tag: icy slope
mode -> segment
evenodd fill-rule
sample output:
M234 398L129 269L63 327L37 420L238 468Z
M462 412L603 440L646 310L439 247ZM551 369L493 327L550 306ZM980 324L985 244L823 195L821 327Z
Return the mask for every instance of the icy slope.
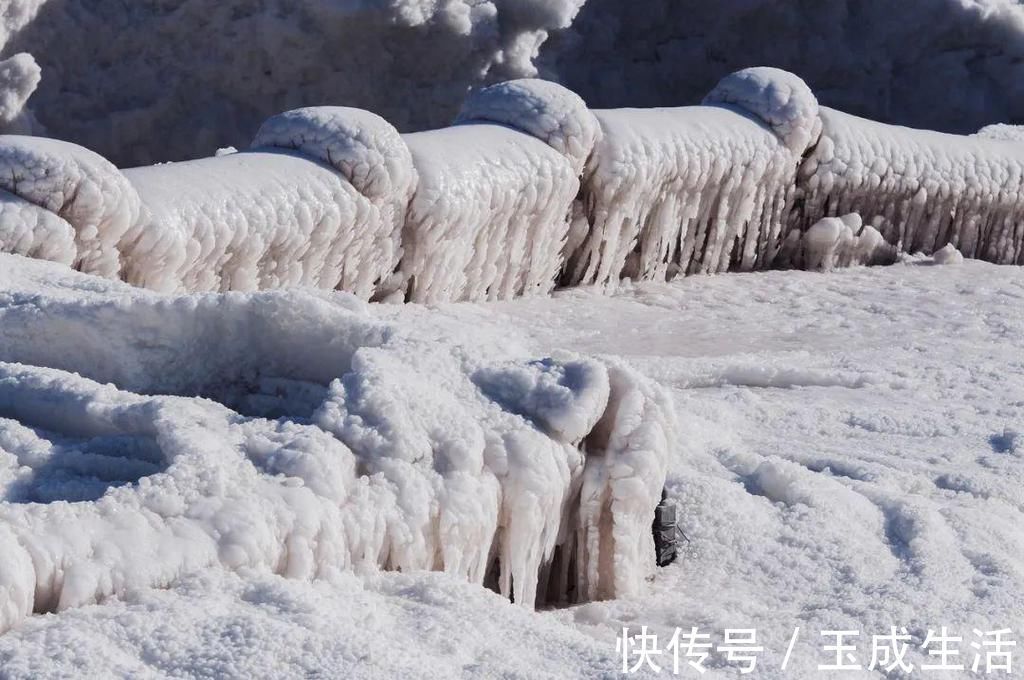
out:
M621 365L566 355L535 361L512 339L409 311L400 319L386 308L368 307L347 295L294 292L167 297L70 272L55 264L4 255L0 275L0 542L0 629L12 628L32 612L65 610L141 587L164 587L198 568L257 569L299 579L324 578L343 570L440 570L477 584L494 577L500 592L529 607L537 601L607 597L637 593L654 560L648 521L660 494L673 435L673 414L662 392Z

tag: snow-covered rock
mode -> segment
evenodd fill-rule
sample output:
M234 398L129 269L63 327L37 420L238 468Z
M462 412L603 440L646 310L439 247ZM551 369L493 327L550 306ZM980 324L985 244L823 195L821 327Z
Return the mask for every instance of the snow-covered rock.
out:
M327 578L341 570L438 569L476 583L491 583L518 603L635 594L653 565L649 521L662 487L675 423L665 392L624 366L572 355L533 360L515 339L422 311L416 318L393 319L388 307L368 306L346 294L278 291L169 297L75 273L58 265L2 254L0 265L0 512L0 630L8 629L34 611L60 611L140 588L166 586L199 568L258 569L300 579Z
M800 156L816 141L821 129L817 99L807 84L796 75L780 69L768 67L751 67L731 74L723 78L702 101L704 105L726 104L736 106L756 116L772 129L791 152Z
M947 265L962 264L964 260L963 255L950 243L933 253L933 259L934 263L940 265Z
M579 191L579 177L601 133L596 119L577 95L554 83L527 79L497 84L469 96L453 127L404 136L419 174L418 188L407 215L403 238L404 255L400 268L407 299L419 302L495 299L551 292L562 265L562 247L569 231L573 203Z
M120 273L119 241L139 219L140 199L135 189L124 175L105 159L93 152L73 144L56 140L16 135L2 135L0 139L0 189L48 211L73 228L75 249L71 264L81 271L112 278ZM31 218L35 224L22 223L14 230L41 229L50 232L63 230L63 225L53 218L42 218L37 214ZM62 261L67 261L65 247L47 254L55 254ZM40 244L47 236L38 233L30 238ZM10 242L5 242L4 249L10 247Z
M285 112L268 120L257 134L251 151L180 163L155 165L123 171L138 191L144 207L142 219L124 239L125 281L163 291L252 290L301 285L344 290L368 300L392 273L400 255L400 232L407 204L416 180L410 156L395 128L370 112L338 107L322 107Z
M1003 141L904 128L871 121L823 107L820 114L824 125L820 141L800 168L800 207L792 215L791 226L804 231L823 217L855 211L878 228L888 243L897 245L901 251L931 253L952 241L965 256L1001 263L1024 263L1024 234L1019 227L1024 211L1024 147Z
M0 134L31 134L36 126L32 113L26 108L26 102L38 86L41 76L41 70L32 55L24 52L14 55L0 62Z
M573 231L567 245L568 260L564 283L613 283L621 277L663 280L682 273L709 273L732 269L748 270L772 264L791 200L798 159L817 128L816 103L807 88L794 75L771 69L751 69L727 78L706 100L713 105L672 109L629 109L597 111L603 134L585 174L582 202L587 227Z
M776 266L794 267L807 270L826 271L847 266L890 264L896 260L897 248L887 243L881 233L871 225L864 225L861 217L856 212L838 217L829 217L821 219L805 232L791 231L775 261Z
M496 84L475 92L468 97L456 119L456 123L490 122L505 125L538 138L570 159L577 174L581 173L601 134L600 124L579 95L553 82L536 79L519 79Z

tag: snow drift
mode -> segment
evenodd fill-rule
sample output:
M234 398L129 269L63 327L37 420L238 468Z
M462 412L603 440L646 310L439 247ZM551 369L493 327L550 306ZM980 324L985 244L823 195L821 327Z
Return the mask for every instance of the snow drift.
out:
M31 613L71 608L136 588L166 586L183 575L205 567L254 568L302 579L327 578L339 570L442 570L476 583L490 582L519 604L635 594L654 562L649 523L662 486L675 427L666 394L622 365L568 355L533 361L514 341L426 312L414 324L388 319L387 307L366 306L348 294L283 292L168 297L75 273L58 265L3 254L0 259L0 550L0 630L7 630Z
M931 253L952 242L965 256L1006 264L1024 262L1024 146L1012 141L991 139L985 136L960 136L886 125L825 108L820 111L823 124L821 139L800 169L798 205L791 217L791 227L804 231L822 218L856 212L902 251Z
M800 156L820 131L816 100L805 84L793 75L775 69L761 68L743 70L724 79L705 99L705 106L668 109L596 111L604 133L587 169L581 198L588 227L567 245L569 257L563 282L609 284L622 277L665 280L681 273L707 273L734 269L747 270L772 265L787 215Z
M404 255L400 269L408 300L428 303L452 300L504 299L526 294L546 294L553 288L562 264L562 247L570 227L571 208L579 190L579 177L600 133L596 119L577 95L553 83L527 79L507 82L478 91L467 100L453 127L405 136L419 174L418 187L408 213L403 234Z

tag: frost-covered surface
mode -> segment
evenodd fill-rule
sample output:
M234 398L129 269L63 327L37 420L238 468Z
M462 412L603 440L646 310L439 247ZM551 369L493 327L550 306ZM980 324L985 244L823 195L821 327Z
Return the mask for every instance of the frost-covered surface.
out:
M771 128L790 151L799 157L816 141L821 130L821 122L818 116L819 107L817 100L807 84L794 74L776 68L766 67L754 67L740 70L725 77L704 97L703 104L708 105L722 104L735 106L754 115Z
M563 284L613 283L621 277L664 280L678 274L719 272L731 267L746 270L770 265L777 249L799 159L762 122L731 107L703 106L674 109L628 109L596 111L603 132L585 176L582 197L583 219L576 223L565 248L568 255Z
M553 82L535 79L519 79L496 84L475 92L468 97L456 119L456 123L488 122L506 125L536 137L564 155L571 161L577 174L581 173L602 133L598 121L579 95Z
M1017 142L1024 141L1024 126L1018 125L1011 125L999 123L986 126L980 129L975 136L996 140L1010 141Z
M247 291L300 285L344 290L369 300L378 281L391 274L397 260L399 223L393 211L360 194L337 170L293 152L255 151L191 161L130 169L123 171L143 200L142 218L123 240L124 281L162 291Z
M80 271L107 277L116 277L120 270L119 242L139 218L140 197L124 175L108 161L92 151L64 141L18 135L0 136L0 189L49 211L74 229L74 252L71 264ZM46 232L33 235L32 240L41 243L50 232L64 227L52 218L44 218L37 214L21 224L20 229L30 226ZM63 245L59 261L66 261ZM11 244L5 239L4 250Z
M400 268L406 299L418 302L497 299L551 292L562 263L562 246L569 228L570 207L579 190L579 179L568 159L541 141L497 124L467 124L405 136L419 175L419 185L408 211L402 237L403 256Z
M653 566L653 543L647 528L662 487L674 430L672 407L662 391L623 365L568 355L534 361L514 336L428 315L368 306L345 294L290 292L168 297L71 272L54 264L3 255L0 306L0 577L0 630L17 625L32 612L63 611L144 587L166 587L190 572L215 567L231 570L253 569L299 579L332 578L341 572L438 570L477 584L490 581L519 604L636 594Z
M418 302L497 299L550 292L563 265L563 249L573 216L573 203L580 189L579 177L601 134L596 118L577 95L551 82L526 79L497 84L469 96L453 127L405 136L419 175L418 186L408 212L402 237L403 256L400 272L406 299Z
M903 252L932 252L951 242L966 256L1006 264L1024 262L1024 146L1004 141L890 126L822 107L821 114L824 126L821 139L800 170L801 207L792 216L792 225L804 231L823 217L858 212L867 224L875 225L889 243L898 245Z
M614 637L645 624L661 636L697 625L720 642L722 628L756 627L765 649L753 678L812 680L829 676L816 666L834 661L818 631L859 629L857 661L869 664L871 636L905 624L914 641L908 661L935 663L918 649L928 628L946 627L965 638L960 650L972 661L971 629L1015 628L1024 617L1022 434L1024 380L1017 369L1024 314L1016 302L1024 293L1024 271L967 260L958 267L929 266L928 257L892 267L842 270L828 275L790 271L694 278L624 287L613 297L587 288L562 292L554 297L490 304L380 310L391 321L443 336L473 328L474 340L521 344L525 356L543 356L558 347L615 356L672 390L681 442L669 460L668 488L690 541L679 563L658 571L639 596L539 613L515 607L493 593L442 574L388 573L358 579L346 574L310 582L267 574L265 570L203 570L161 590L141 589L102 603L34 617L0 637L0 664L10 678L121 674L310 677L611 677L621 669ZM188 344L232 356L276 356L282 374L310 355L310 370L347 361L322 359L333 329L315 342L292 316L270 348L232 353L223 341ZM56 266L33 262L23 291L48 290L44 297L107 299L111 284L61 273ZM102 327L64 315L65 333L106 339L154 337L114 303L108 303ZM107 373L138 394L142 385L123 377L136 372L162 392L190 389L177 377L225 374L224 367L135 370L111 361ZM195 327L223 339L214 320L233 316L219 309L195 316ZM737 677L714 651L705 678ZM183 357L186 336L171 338L162 330L168 357ZM779 670L795 626L802 629L787 670ZM226 402L229 382L203 388ZM268 326L253 326L248 338L271 337ZM288 297L276 311L286 315L299 307ZM267 477L264 487L276 491L287 484ZM549 421L560 432L570 432L570 421ZM238 400L258 389L234 389ZM257 360L240 371L255 376ZM171 316L168 328L188 327ZM263 389L265 399L285 387Z
M838 217L826 217L818 221L805 232L794 230L789 233L774 263L777 266L819 271L829 271L836 268L860 265L879 265L892 264L898 256L897 247L886 242L879 231L872 226L863 224L862 218L856 212Z
M681 562L658 571L652 586L639 598L592 604L556 613L558 620L593 634L612 650L622 627L650 626L662 643L678 627L698 626L719 644L723 628L754 627L765 650L752 677L778 679L833 677L816 666L836 662L822 630L858 630L856 661L866 666L871 662L871 635L906 625L915 645L907 657L922 675L924 634L944 625L964 637L961 660L970 668L974 655L972 629L1012 628L1020 646L1020 622L1024 617L1024 573L1019 556L1024 548L1023 377L1018 368L1024 312L1015 302L1024 292L1024 269L967 261L957 267L930 266L926 258L890 267L845 269L825 275L791 271L688 278L668 284L640 283L610 297L588 290L563 291L552 298L499 304L496 309L513 314L513 324L528 325L539 347L569 345L580 351L614 354L673 390L684 449L670 466L668 490L679 506L680 524L689 539ZM712 652L705 677L739 677L719 653ZM780 668L795 626L801 631L786 672ZM662 677L671 677L671 655L658 657ZM867 677L868 672L835 672L834 677ZM967 671L946 677L979 677Z

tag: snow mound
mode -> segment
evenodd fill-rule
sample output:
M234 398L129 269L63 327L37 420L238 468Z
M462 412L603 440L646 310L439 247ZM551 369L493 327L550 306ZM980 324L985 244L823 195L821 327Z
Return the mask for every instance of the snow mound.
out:
M321 106L292 110L272 117L265 121L256 134L252 144L253 148L275 147L295 150L318 159L336 169L363 194L374 200L405 200L411 192L416 179L410 154L396 128L379 116L366 110L344 107Z
M456 120L456 124L484 121L508 126L538 138L570 159L577 174L581 173L586 162L601 135L601 129L594 115L577 94L553 82L536 79L518 79L495 84L472 93L466 100Z
M964 259L963 255L950 243L938 250L933 255L933 261L939 265L950 265L963 263Z
M51 212L74 229L75 252L71 264L81 271L107 277L116 277L120 271L119 240L136 222L140 209L140 198L126 177L104 158L88 150L73 144L56 140L15 135L0 136L0 189ZM57 220L35 216L35 224L51 232L63 228ZM66 251L61 247L60 261L66 261ZM45 236L35 235L32 240L41 243Z
M32 55L25 53L18 53L0 62L0 133L11 134L30 134L33 130L33 117L26 107L26 102L35 90L41 78L41 70Z
M855 211L880 230L886 241L897 245L900 251L932 253L948 243L954 243L965 256L1000 263L1024 263L1024 241L1018 229L1024 203L1024 147L983 137L960 136L888 125L867 120L822 107L823 132L820 141L802 165L799 180L801 201L791 217L791 226L804 231L823 217Z
M480 123L406 135L420 180L407 214L402 238L403 256L400 269L407 300L430 303L457 300L503 299L519 295L546 294L553 288L562 263L562 246L568 233L570 208L579 190L578 170L565 156L531 136L497 124Z
M818 103L814 94L805 82L794 74L777 68L767 67L753 67L738 71L724 77L703 100L703 105L726 104L736 106L754 115L771 128L794 154L800 155L815 142L821 130L821 123L818 116Z
M345 294L286 292L168 297L74 273L55 264L4 255L0 261L0 514L0 631L16 625L32 612L59 611L148 587L165 587L199 569L258 570L300 579L330 578L341 571L438 569L475 583L489 583L519 604L635 594L654 565L649 520L659 499L674 431L672 406L665 392L622 365L570 355L534 360L504 331L481 331L459 320L424 313L402 322ZM117 337L101 331L112 326L124 331Z
M980 129L974 136L993 140L1012 141L1024 141L1024 126L1004 124L1000 123L986 126Z
M840 217L824 218L816 223L801 236L800 232L791 232L786 248L795 248L798 242L802 249L802 254L779 254L783 261L790 260L788 264L798 264L804 270L829 271L836 268L858 265L889 264L896 259L896 248L885 241L880 232L871 225L863 225L861 217L856 212Z
M681 274L718 272L733 269L747 270L769 266L775 257L794 186L798 157L759 121L729 107L703 106L672 109L626 109L595 112L604 132L587 168L582 190L581 219L575 222L566 244L567 262L562 284L614 284L620 277L666 280Z

